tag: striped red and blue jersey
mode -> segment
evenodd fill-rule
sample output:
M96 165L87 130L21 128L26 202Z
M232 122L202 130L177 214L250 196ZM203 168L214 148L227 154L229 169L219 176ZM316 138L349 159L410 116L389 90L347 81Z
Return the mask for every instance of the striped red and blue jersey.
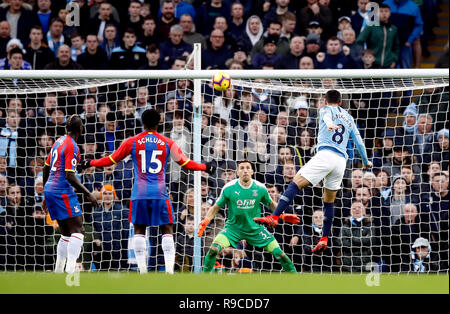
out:
M90 166L102 167L107 166L112 163L116 163L128 156L131 155L134 167L134 182L131 196L131 200L158 199L169 199L168 192L166 186L166 172L169 159L171 156L180 166L185 166L190 160L183 153L176 143L172 140L156 132L146 131L124 141L118 149L109 156L96 160L92 160ZM203 168L193 170L204 170L204 165Z
M50 172L48 180L45 185L44 191L53 193L70 194L75 194L74 190L71 184L66 180L65 175L66 171L75 172L77 164L80 162L80 150L74 139L68 135L64 135L57 140L53 145L44 165L50 166Z

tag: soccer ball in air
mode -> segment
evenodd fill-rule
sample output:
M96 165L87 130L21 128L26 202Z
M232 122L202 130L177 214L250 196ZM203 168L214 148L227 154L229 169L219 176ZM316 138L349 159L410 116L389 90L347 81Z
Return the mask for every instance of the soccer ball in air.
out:
M212 81L214 89L215 89L218 91L224 91L228 89L231 85L231 77L228 73L224 72L217 72L213 77Z

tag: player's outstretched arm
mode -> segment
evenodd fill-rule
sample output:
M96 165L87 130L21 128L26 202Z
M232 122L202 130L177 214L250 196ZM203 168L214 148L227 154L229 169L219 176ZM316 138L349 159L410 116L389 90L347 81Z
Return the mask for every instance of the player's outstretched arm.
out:
M216 215L219 212L220 208L217 204L214 204L214 205L210 207L205 217L201 222L198 228L198 237L201 237L203 234L206 228L210 222Z
M83 170L92 167L105 167L110 166L117 163L126 157L131 153L132 147L132 138L126 140L121 144L119 148L110 155L99 159L91 160L87 159L81 162L79 166Z
M372 167L372 163L368 159L366 148L363 140L362 139L358 129L357 128L355 123L353 121L353 126L350 135L354 141L356 145L358 151L361 157L363 162L364 168L368 169Z
M200 171L204 171L211 175L216 171L216 167L214 162L202 163L198 163L188 158L174 141L170 141L169 144L170 152L173 159L182 167L187 170Z

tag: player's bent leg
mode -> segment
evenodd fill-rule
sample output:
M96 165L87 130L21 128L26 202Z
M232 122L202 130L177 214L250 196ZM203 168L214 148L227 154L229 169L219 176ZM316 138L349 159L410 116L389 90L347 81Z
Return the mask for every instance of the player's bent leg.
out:
M325 188L324 193L323 200L324 210L323 233L321 238L316 246L311 252L323 252L327 248L328 244L328 237L330 236L334 218L334 202L337 194L337 190L332 190Z
M225 235L221 234L218 234L214 240L204 259L204 265L203 272L207 272L207 273L212 271L216 262L217 255L218 255L221 250L230 246L231 245L228 239Z
M297 273L296 269L293 263L289 257L283 252L279 246L278 242L274 239L272 242L267 245L264 249L273 255L280 263L285 271L291 273Z
M299 174L294 177L294 181L289 184L286 190L280 198L276 208L272 215L267 216L259 218L255 218L254 221L260 224L263 224L272 227L276 227L278 223L279 216L288 208L296 196L300 189L302 189L307 186L311 184L308 180Z
M164 256L166 273L171 274L173 274L174 270L175 258L175 248L173 236L173 225L171 224L166 224L168 225L164 225L160 226L163 235L162 236L162 243L161 243Z

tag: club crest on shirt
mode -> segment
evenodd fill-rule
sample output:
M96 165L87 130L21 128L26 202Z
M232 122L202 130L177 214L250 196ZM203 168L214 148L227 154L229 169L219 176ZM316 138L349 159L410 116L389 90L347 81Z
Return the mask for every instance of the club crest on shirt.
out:
M252 193L253 198L254 197L257 197L258 195L257 190L252 190L253 195Z

